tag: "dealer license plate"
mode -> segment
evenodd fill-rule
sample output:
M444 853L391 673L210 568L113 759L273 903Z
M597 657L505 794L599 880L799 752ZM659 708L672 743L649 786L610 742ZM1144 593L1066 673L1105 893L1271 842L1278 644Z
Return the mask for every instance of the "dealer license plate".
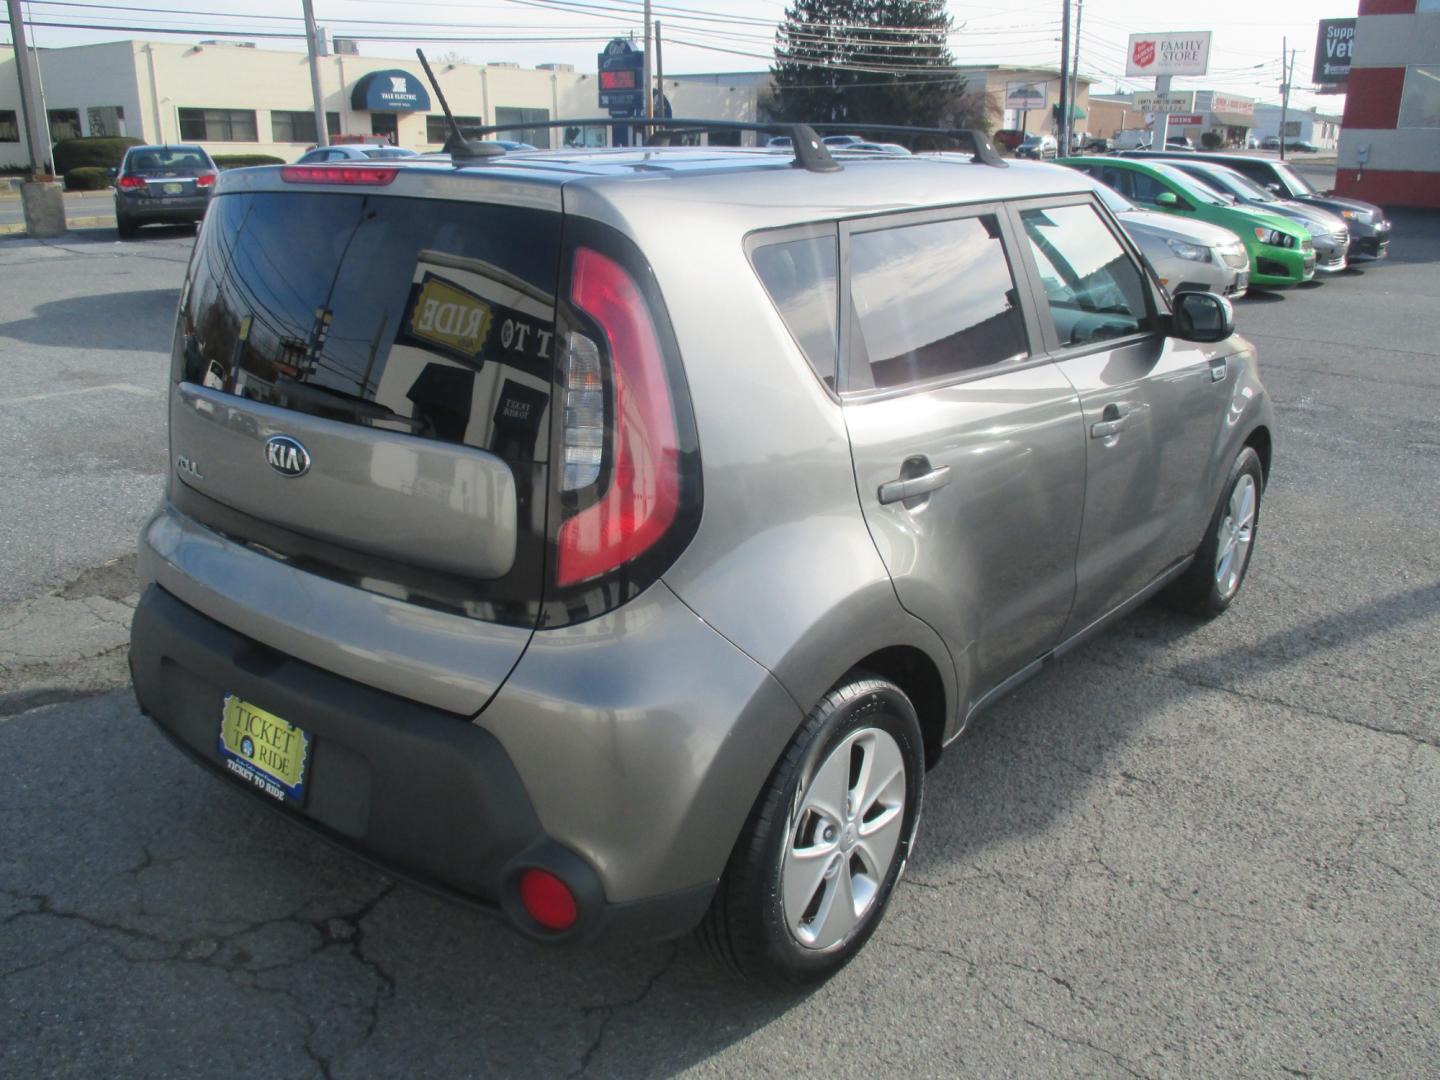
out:
M163 185L163 192L168 195L179 195L183 190L183 185L180 183L167 183Z
M305 731L272 713L246 702L234 695L228 694L224 698L218 743L218 752L227 769L278 800L298 804L304 802L306 778L310 755L311 736Z

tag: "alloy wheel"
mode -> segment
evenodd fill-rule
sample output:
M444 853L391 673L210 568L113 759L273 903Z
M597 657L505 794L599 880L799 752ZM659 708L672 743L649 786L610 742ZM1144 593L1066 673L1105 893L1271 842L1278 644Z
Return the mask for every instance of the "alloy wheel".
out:
M901 839L905 809L907 776L900 748L893 735L872 726L851 731L827 756L797 799L780 872L785 924L797 942L808 949L824 950L843 940L869 913L889 872Z
M1254 478L1247 473L1240 476L1231 492L1225 515L1220 524L1215 569L1215 582L1221 598L1228 599L1238 589L1254 534L1256 502L1256 486Z

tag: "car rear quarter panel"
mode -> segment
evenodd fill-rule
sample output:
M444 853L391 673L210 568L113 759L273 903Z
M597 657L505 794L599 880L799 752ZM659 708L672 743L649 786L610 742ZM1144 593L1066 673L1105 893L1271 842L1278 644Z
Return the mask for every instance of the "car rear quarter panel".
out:
M843 409L816 376L780 319L744 253L746 229L766 213L750 206L667 206L661 213L629 215L595 190L566 188L566 210L603 220L635 238L653 266L682 354L695 412L704 471L704 510L697 536L664 577L667 585L708 624L775 675L804 713L860 659L881 648L908 646L921 650L935 666L945 686L948 715L953 715L958 698L954 663L937 633L902 609L860 511ZM655 199L703 199L692 186L655 184ZM841 215L842 207L815 210L813 220Z

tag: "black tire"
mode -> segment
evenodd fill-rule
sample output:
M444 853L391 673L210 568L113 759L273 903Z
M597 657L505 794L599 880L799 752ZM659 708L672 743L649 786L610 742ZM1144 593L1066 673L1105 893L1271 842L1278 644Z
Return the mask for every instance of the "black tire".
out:
M1240 591L1258 538L1259 513L1264 489L1264 474L1261 460L1253 448L1247 446L1240 451L1232 466L1203 540L1189 569L1164 592L1163 598L1169 606L1198 618L1209 619L1218 616L1228 608ZM1217 559L1232 497L1247 477L1253 486L1254 500L1250 539L1245 548L1232 586L1226 589L1217 578Z
M911 849L921 810L924 769L923 740L914 708L902 690L887 680L857 672L833 690L812 710L780 758L760 794L737 841L710 908L696 933L709 953L732 974L784 990L809 985L828 979L858 953L879 923ZM904 791L899 840L886 873L866 911L842 939L825 948L805 947L788 927L785 916L781 877L788 846L796 830L804 827L801 806L809 785L832 752L860 729L876 729L893 737L904 766ZM848 850L840 859L856 859Z
M135 237L137 232L137 226L132 219L124 215L117 214L117 230L118 236L122 239L131 239Z

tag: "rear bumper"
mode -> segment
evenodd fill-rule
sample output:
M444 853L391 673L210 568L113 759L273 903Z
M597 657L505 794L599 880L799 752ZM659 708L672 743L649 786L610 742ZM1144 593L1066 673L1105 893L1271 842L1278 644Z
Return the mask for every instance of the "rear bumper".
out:
M138 703L168 737L208 767L236 783L284 815L403 878L505 914L523 933L541 940L587 940L600 936L669 937L684 933L700 921L713 891L713 882L625 903L610 903L599 874L586 859L548 835L510 755L495 735L467 719L354 683L271 649L206 617L152 583L136 608L132 631L131 666ZM230 692L300 726L314 738L304 806L282 805L222 768L216 749L223 698ZM544 931L527 916L518 901L518 877L530 866L550 870L571 885L581 914L575 926L560 935Z
M116 212L134 221L197 221L204 217L209 201L209 195L166 198L145 196L141 197L116 197Z

